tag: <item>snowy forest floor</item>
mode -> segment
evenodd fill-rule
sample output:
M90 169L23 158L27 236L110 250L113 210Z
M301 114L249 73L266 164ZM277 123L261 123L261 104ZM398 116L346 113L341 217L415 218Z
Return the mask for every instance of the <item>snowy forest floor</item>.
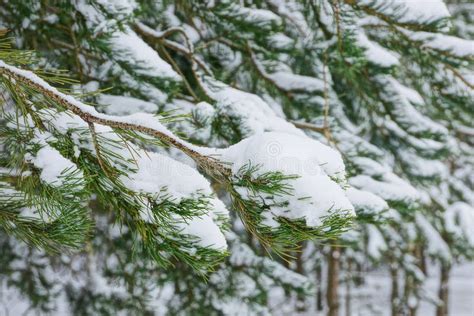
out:
M366 277L366 284L361 288L356 288L352 290L353 294L353 301L351 305L351 316L358 316L379 315L381 316L390 315L390 286L391 282L390 277L386 271L374 271L368 273ZM454 266L450 276L449 291L450 289L449 306L449 316L474 316L474 262ZM429 276L425 284L425 288L430 295L436 296L438 290L439 280L438 269L433 266L429 268ZM424 316L436 315L436 308L432 303L425 301L421 301L417 315ZM344 299L340 302L342 307L341 315L346 315L345 310L345 302Z
M381 316L390 315L390 286L391 282L389 274L386 271L376 270L366 274L365 285L351 290L352 294L351 309L350 316ZM450 299L449 316L474 316L474 262L457 265L453 268L450 277ZM8 287L4 282L0 282L0 316L7 315L32 315L36 313L32 311L28 312L29 306L27 302L21 297L17 290ZM426 283L426 288L432 295L436 295L438 287L438 270L434 267L430 267L429 272L429 277ZM417 314L420 316L434 316L436 309L434 305L424 301L421 304ZM340 307L341 305L340 315L347 315L345 311L344 288L342 288ZM63 305L55 315L68 315L67 307ZM166 309L157 311L159 315L166 315ZM287 315L283 306L279 310L283 315ZM320 314L308 313L303 315L314 315L321 316L326 314L324 313ZM166 290L165 296L169 298L172 293ZM308 306L308 310L315 311L314 306Z
M339 294L340 298L339 303L339 316L387 316L391 315L391 305L390 301L391 289L391 278L388 271L384 270L374 270L372 271L363 273L364 283L360 286L351 288L350 312L346 314L346 289L345 284L340 284ZM449 290L450 294L449 303L449 316L474 316L474 262L456 264L452 270L450 276ZM285 298L283 293L276 293L273 295L273 312L275 316L294 316L293 301L290 305ZM428 265L428 277L424 285L425 292L428 297L437 298L439 279L439 269L435 266ZM417 313L418 316L436 316L436 306L427 299L421 301ZM309 306L306 306L306 311L297 314L299 316L325 316L327 311L315 313L314 299ZM321 284L325 284L324 277Z
M474 316L474 263L470 263L467 263L454 267L450 277L450 305L449 307L450 315L455 316ZM419 316L428 315L434 315L435 309L433 305L425 303L421 305ZM427 283L428 288L433 292L436 293L439 281L437 275L431 275Z

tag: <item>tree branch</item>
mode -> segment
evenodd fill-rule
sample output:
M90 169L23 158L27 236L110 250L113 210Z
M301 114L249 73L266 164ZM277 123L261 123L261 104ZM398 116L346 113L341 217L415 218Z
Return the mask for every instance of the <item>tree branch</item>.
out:
M127 121L125 117L120 117L99 113L91 106L85 104L59 91L50 85L31 71L21 69L8 65L0 60L0 74L21 83L38 92L48 99L52 100L62 107L71 111L89 124L95 123L113 128L138 132L154 137L158 138L165 143L178 149L190 157L211 176L215 177L221 180L228 177L232 174L230 169L214 158L201 153L204 152L210 152L209 148L195 146L180 139L158 122L154 122L156 126L147 126L135 122Z
M328 127L325 126L321 127L309 123L303 122L293 121L289 121L297 127L302 129L306 129L314 131L320 133L324 134L326 131Z

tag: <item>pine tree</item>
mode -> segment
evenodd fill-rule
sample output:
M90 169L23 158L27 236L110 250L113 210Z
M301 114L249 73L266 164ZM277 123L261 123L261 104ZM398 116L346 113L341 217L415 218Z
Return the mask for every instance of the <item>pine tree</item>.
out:
M343 307L350 316L350 290L346 294L346 305L341 305L341 286L356 290L362 281L351 272L385 266L392 275L392 315L415 315L421 299L438 304L438 316L447 314L449 269L456 260L474 259L473 125L473 80L472 5L434 0L427 6L417 1L348 0L256 1L198 1L84 0L56 2L0 1L0 87L0 236L3 249L1 282L27 299L32 311L83 314L130 314L251 315L309 313L322 308L330 315L339 315ZM439 293L426 293L423 286L428 259L440 265L441 284ZM378 306L368 306L375 315Z

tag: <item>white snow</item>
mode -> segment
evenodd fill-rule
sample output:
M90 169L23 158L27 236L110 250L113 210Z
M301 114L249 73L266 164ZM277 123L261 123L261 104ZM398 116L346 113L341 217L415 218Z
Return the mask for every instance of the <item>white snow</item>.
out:
M158 107L156 104L132 97L103 94L98 96L98 101L101 105L105 105L104 112L108 114L115 115L128 115L133 114L139 112L151 113L155 113L158 111Z
M399 81L392 77L385 77L388 81L398 93L411 103L417 105L423 105L424 101L421 95L415 90L405 86L400 83Z
M413 152L408 150L400 150L398 156L405 166L407 170L411 175L415 175L421 177L446 179L449 174L448 167L441 161L433 159L425 159L416 155L417 154Z
M37 152L35 157L31 161L35 167L41 169L40 176L41 180L53 186L58 187L64 184L64 181L71 180L70 173L66 179L66 172L74 172L74 176L78 181L82 180L82 172L77 169L76 165L69 160L62 156L57 150L46 144Z
M177 226L181 228L181 233L198 237L199 238L198 245L202 247L208 247L217 250L222 251L227 249L227 243L225 238L222 232L213 219L211 214L209 213L204 215L193 218L189 220L180 222L181 221L176 222Z
M444 34L438 33L421 32L417 32L403 31L410 39L414 41L421 42L423 47L449 53L455 56L462 58L470 57L474 56L474 41Z
M294 40L287 36L283 33L276 33L272 35L268 38L268 40L270 45L278 49L290 49L294 44Z
M290 134L274 132L256 134L220 152L223 156L219 159L232 163L232 172L237 173L240 168L250 162L254 166L261 166L256 175L271 171L279 171L287 175L298 175L299 177L289 182L294 190L293 196L275 197L278 202L289 201L288 207L272 207L271 214L267 214L267 224L273 226L278 224L272 219L277 216L286 217L291 219L304 218L308 226L317 226L321 224L321 217L329 214L331 210L347 212L348 216L355 216L354 209L347 197L343 188L332 179L343 182L345 175L344 165L338 152L315 140Z
M391 290L391 279L389 271L382 269L370 269L370 270L356 271L365 281L361 287L352 287L351 316L390 316L391 312L390 308L391 304L390 300ZM456 316L470 316L472 313L472 299L474 296L474 263L462 262L454 266L450 274L449 289L449 315ZM428 276L424 282L424 288L431 293L437 293L439 286L439 268L434 265L428 265ZM416 315L424 316L436 314L436 306L429 302L422 300ZM341 290L340 311L341 315L347 315L345 310L346 304L345 287L342 285ZM322 313L316 315L320 316L325 315Z
M403 201L406 203L411 203L417 200L419 197L418 191L409 184L393 174L389 173L383 175L380 181L366 175L359 175L349 179L349 183L357 188L374 193L385 200L392 201Z
M256 55L252 53L251 56L252 59L259 72L265 77L270 80L279 88L284 91L299 91L303 92L310 93L318 91L324 91L325 84L323 80L313 77L306 76L294 74L289 66L285 64L280 63L275 71L271 72L267 72L264 66L258 59Z
M246 139L222 152L224 161L232 162L234 173L250 161L254 165L263 164L260 172L271 171L281 171L288 175L296 173L301 176L292 182L296 196L290 199L289 207L291 211L283 207L273 210L274 215L292 218L305 218L309 226L316 226L320 224L320 217L327 214L332 210L347 212L349 216L354 216L354 210L340 185L332 180L345 181L345 170L340 155L333 149L307 137L281 133L265 133ZM12 67L0 62L0 66L27 78L69 102L73 106L80 110L100 118L150 128L171 137L184 144L202 152L217 152L210 149L193 146L177 138L152 115L144 113L136 113L131 115L119 117L100 114L93 108L78 101L72 97L61 93L31 72ZM248 96L256 107L263 106L274 118L270 120L262 114L262 123L271 121L279 130L286 129L292 133L305 135L291 124L274 115L263 100L254 95L221 85L214 93L224 101L230 102L235 101L248 104L243 96ZM148 190L150 185L141 179L143 183L137 184L137 189ZM278 197L282 202L286 201L286 197ZM279 159L266 160L272 156ZM273 165L276 160L279 165ZM268 217L269 222L274 220Z
M352 161L357 167L357 168L362 170L362 173L371 176L378 175L391 172L390 171L390 169L385 165L370 158L364 157L359 157L354 157Z
M382 95L382 97L393 104L394 108L392 114L397 123L403 125L408 133L421 133L426 132L443 135L447 134L447 129L442 125L433 121L426 116L421 114L413 105L423 105L424 103L423 99L418 92L403 85L396 79L390 76L378 76L376 79L387 86L386 90Z
M377 43L368 39L367 35L363 31L357 32L357 41L359 45L365 49L365 54L368 61L374 64L378 65L382 67L390 67L399 65L398 57L392 52L384 48Z
M254 26L259 27L265 29L270 29L274 25L281 25L281 19L279 16L268 10L255 8L251 8L242 6L237 2L228 7L225 11L221 13L227 16L241 21L245 23L253 24Z
M177 203L183 198L188 197L199 192L206 194L210 194L209 182L199 173L194 169L167 156L151 152L146 153L148 154L143 153L142 156L136 158L137 171L124 176L122 180L127 187L136 191L144 192L152 194L159 193L163 188L167 187L167 192L171 194Z
M383 123L385 128L399 138L404 140L406 142L411 146L423 153L428 154L432 154L439 150L445 148L446 144L440 141L435 140L430 138L421 138L410 135L407 131L403 130L397 123L386 117ZM411 118L407 116L403 116L400 120L407 120L405 123L408 129L414 132L422 132L426 130L420 126L412 125L407 126L408 122ZM417 118L419 114L412 118ZM426 123L430 124L428 119ZM443 129L439 129L440 133ZM430 132L434 132L433 130Z
M78 116L66 111L61 112L51 109L42 109L38 111L44 118L47 123L52 125L57 130L61 133L65 134L71 129L84 129L88 128L88 124Z
M253 8L241 7L239 11L239 15L243 17L245 21L254 24L256 24L261 27L271 27L273 23L273 25L277 25L281 24L281 20L279 16L268 10Z
M405 23L409 23L420 22L424 23L431 22L436 20L450 17L450 14L446 5L443 0L398 0L389 2L384 0L361 0L357 3L360 4L369 5L373 7L381 7L380 11L384 14L392 16L397 16L396 20Z
M136 173L130 173L128 177L121 177L126 186L134 190L158 196L165 188L178 201L185 196L192 197L199 193L210 196L212 192L208 181L194 169L170 158L156 153L146 153L135 147L134 152L139 153L139 158L135 157L124 148L119 153L125 159L131 159L137 161L137 168ZM0 60L0 67L8 69L34 82L43 88L57 95L68 102L81 111L103 119L143 126L150 128L174 138L179 139L160 123L158 118L150 114L144 113L137 113L126 116L113 116L99 113L94 108L58 91L43 80L31 72L12 67ZM221 250L226 247L225 239L216 222L218 216L229 216L222 204L209 198L210 205L215 207L215 213L212 209L199 217L190 218L185 222L178 220L178 225L185 233L199 237L198 244L204 247L212 246L216 249ZM75 165L60 155L56 150L45 144L33 161L34 165L42 170L41 175L42 179L53 185L59 185L63 183L60 177L65 169L75 170ZM58 124L64 129L76 124L82 125L83 121L64 114L59 117ZM103 135L117 141L117 136L111 132L111 128L95 124L97 132ZM145 220L153 219L145 208L143 216ZM200 148L182 141L194 149Z
M223 234L218 226L217 217L220 216L228 217L228 212L223 203L216 198L211 198L212 192L209 182L198 172L194 169L169 157L156 153L149 152L136 159L137 171L126 176L123 176L121 179L125 186L137 192L147 193L156 197L157 203L166 198L171 198L173 203L178 203L184 198L197 198L204 195L209 204L209 208L204 214L184 219L175 214L176 225L182 230L182 233L192 235L199 238L198 245L205 247L211 247L218 250L226 249L226 242ZM142 212L142 217L145 221L154 222L150 209L146 208Z
M465 238L474 247L474 207L470 205L463 202L456 202L449 206L444 215L445 225L446 230L456 236L456 238Z
M32 72L27 70L20 69L16 67L8 65L4 61L0 60L0 68L3 68L31 81L35 84L57 96L59 98L67 102L69 110L78 110L99 119L107 120L129 124L135 126L141 126L152 129L157 132L164 134L174 139L178 142L186 145L194 149L199 150L199 146L194 146L180 139L176 136L163 125L156 116L146 113L137 113L126 116L116 116L100 113L93 107L83 103L72 96L62 93ZM292 126L289 122L288 125Z
M370 192L361 190L351 187L346 190L346 193L350 201L358 212L360 211L366 214L379 214L384 211L388 210L388 205L386 201L378 196Z
M200 102L196 104L193 110L193 113L198 117L206 118L210 118L215 115L215 111L216 112L213 106L206 102Z
M139 7L135 0L97 0L97 2L103 6L108 13L113 14L119 14L128 15L132 14L135 9Z
M113 47L114 51L118 52L114 58L116 58L122 62L130 64L130 65L134 70L138 74L155 78L156 77L176 81L180 81L181 77L173 70L171 66L160 57L157 52L145 43L139 36L127 27L124 32L116 32L110 39L110 43Z
M322 80L312 77L304 76L295 74L290 72L279 71L272 73L267 73L267 76L280 88L285 91L301 91L309 93L317 91L324 91L324 83Z
M218 111L222 112L230 116L235 116L241 118L242 130L247 132L244 136L249 136L256 133L267 131L280 131L294 134L305 135L302 131L294 127L294 125L279 117L275 113L266 102L262 100L259 96L236 89L214 80L206 78L208 94L217 101L216 107Z
M302 7L301 9L300 3L296 2L290 2L278 0L269 0L268 2L275 7L277 11L281 16L285 18L285 22L292 26L294 26L303 38L309 38L311 35L311 28L308 24L304 16L301 11ZM321 3L322 6L326 3Z
M168 95L159 89L155 86L147 82L143 81L138 81L134 79L131 75L124 71L121 71L120 78L121 82L127 86L132 90L138 90L141 94L145 95L150 102L154 102L160 104L165 104L167 100Z
M417 225L426 239L427 248L428 254L438 257L448 262L451 261L451 255L450 250L448 246L439 233L425 217L424 215L419 212L415 212L415 220Z
M367 248L367 252L373 259L377 260L381 258L382 257L382 253L388 249L387 245L381 233L377 227L371 224L368 224L367 227L368 241Z

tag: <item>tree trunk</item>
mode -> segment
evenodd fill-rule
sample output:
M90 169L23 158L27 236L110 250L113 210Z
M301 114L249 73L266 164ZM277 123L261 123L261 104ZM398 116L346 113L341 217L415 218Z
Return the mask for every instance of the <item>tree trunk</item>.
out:
M422 272L426 275L427 275L427 268L425 251L425 247L422 246L424 245L420 245L418 248L418 252L419 266Z
M366 265L362 265L362 264L358 262L354 262L353 264L355 265L355 271L362 272L364 273L356 273L352 278L353 282L356 287L359 287L365 284L365 280L363 276L366 272L367 274L367 269Z
M340 249L336 246L332 246L329 253L328 264L328 283L327 292L328 316L338 316L339 308L338 294L338 290L340 262Z
M409 316L416 316L417 309L418 307L418 303L417 301L413 301L412 298L415 298L416 289L415 280L413 276L407 273L405 273L405 279L404 300L404 310L406 310L406 315Z
M352 315L351 310L351 295L352 269L352 262L350 258L348 258L347 263L347 267L346 286L346 297L345 302L346 316L350 316Z
M451 266L450 265L445 263L441 263L440 272L440 282L438 294L439 298L442 302L442 304L441 305L437 307L437 311L436 315L439 316L444 316L448 315L449 301L449 276L451 268Z
M323 297L322 278L322 263L321 261L317 263L316 270L316 287L317 285L316 294L316 308L318 312L322 311L324 307L323 304Z
M302 244L300 250L296 252L295 256L296 266L296 272L301 275L305 275L304 270L303 264L303 260L302 258L304 246ZM306 311L306 307L305 296L304 294L298 293L297 298L297 310L298 312L302 312Z
M397 267L393 266L390 268L391 276L391 282L392 280L391 289L391 315L394 316L398 316L399 314L399 289L398 276L398 272Z

